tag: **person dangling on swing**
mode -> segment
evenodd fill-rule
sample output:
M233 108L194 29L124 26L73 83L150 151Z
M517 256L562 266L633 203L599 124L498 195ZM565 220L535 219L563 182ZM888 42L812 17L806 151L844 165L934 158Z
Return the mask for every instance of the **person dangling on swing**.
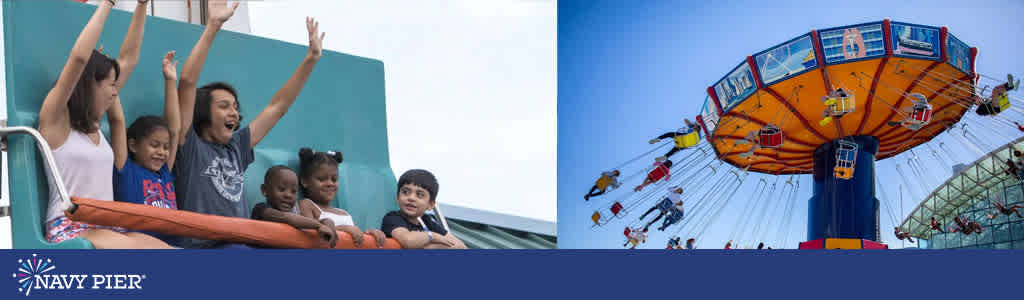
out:
M953 233L959 232L965 235L968 235L972 233L982 233L982 227L978 223L973 221L969 221L965 218L958 217L954 217L954 222L958 223L956 228L950 228L950 232Z
M657 229L660 231L664 231L667 227L675 224L681 221L684 216L684 212L682 202L680 201L667 210L668 212L660 227Z
M1000 214L1008 216L1015 213L1018 218L1024 218L1018 210L1020 208L1024 208L1024 206L1020 205L1012 205L1007 207L998 201L993 203L993 204L997 210L996 212L991 214L987 214L988 219L992 219L996 218Z
M660 211L658 215L643 227L645 231L654 223L666 215L670 213L673 208L678 207L678 209L682 209L683 202L681 196L683 189L677 186L675 186L668 189L669 191L668 195L643 214L641 215L640 220L642 220L649 214L656 210Z
M1014 162L1012 158L1006 160L1006 170L1005 172L1009 175L1015 177L1018 181L1022 179L1021 174L1020 176L1021 171L1018 166L1017 163Z
M942 224L937 221L933 215L930 220L930 229L933 230L938 231L941 233L945 233L945 232L942 227Z
M633 190L636 192L638 192L648 185L663 179L666 181L668 181L670 177L670 169L673 165L673 162L671 160L667 160L664 162L655 162L653 166L654 166L654 170L650 171L642 184L638 186Z
M634 249L640 244L645 243L648 236L647 229L636 228L632 228L626 227L625 231L625 235L629 238L623 246L624 247L632 243L632 247L629 249Z
M620 174L619 170L611 170L613 171L603 172L600 178L596 182L588 194L584 196L585 201L589 201L589 198L604 194L610 186L612 191L617 188L622 184L618 181L618 177Z
M976 111L977 114L982 116L995 115L1010 107L1010 103L1007 92L1016 89L1019 85L1019 80L1014 81L1012 74L1007 74L1007 82L994 87L989 99L984 100L979 106ZM1020 128L1019 123L1018 126Z
M677 152L695 146L700 140L700 126L696 124L692 123L688 119L684 119L685 126L673 132L669 132L661 135L656 138L649 141L649 144L655 144L659 142L663 139L669 138L673 139L674 143L673 148L671 149L665 154L656 158L656 161L664 161Z
M669 240L666 248L667 250L676 249L682 249L681 244L680 246L681 241L681 237L676 237Z
M914 243L914 241L910 235L908 234L910 233L903 232L898 226L896 227L895 228L895 235L899 240L903 240L906 239L909 243Z

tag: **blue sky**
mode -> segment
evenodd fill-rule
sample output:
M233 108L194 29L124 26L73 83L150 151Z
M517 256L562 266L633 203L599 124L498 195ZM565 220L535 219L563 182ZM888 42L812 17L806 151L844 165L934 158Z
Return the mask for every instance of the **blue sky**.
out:
M636 211L603 227L591 228L590 214L614 200L638 201L630 189L640 182L642 175L624 183L621 189L586 202L582 199L601 172L640 157L622 169L624 178L648 166L664 149L639 157L653 148L646 141L664 132L680 127L683 118L694 119L709 87L747 57L813 30L884 20L934 26L947 26L950 32L970 46L978 48L977 72L1000 79L1008 72L1024 76L1019 37L1024 27L1016 18L1024 13L1024 5L1018 2L886 1L831 2L809 1L784 4L764 1L727 1L690 3L679 1L614 2L610 1L559 2L558 24L558 220L560 248L620 248L625 240L621 231L651 205L637 205ZM703 233L696 242L700 248L721 248L730 237L745 237L743 246L755 246L760 240L775 248L793 248L806 238L807 201L813 186L808 174L793 179L802 182L789 211L791 226L781 232L779 224L786 210L782 186L789 179L753 174L738 188L737 193L708 226L685 224L680 233ZM980 155L959 138L946 133L916 150L922 169L911 169L906 164L910 152L875 163L879 181L887 184L877 193L883 205L880 213L882 240L897 248L903 246L891 235L892 213L899 223L923 197L952 174L947 166L957 163L970 163ZM985 152L1021 135L1019 131L971 114L963 122L967 122L969 134L979 138L976 147ZM664 232L653 231L644 248L663 248L670 235L680 229L677 225ZM711 186L717 177L699 174L684 186ZM768 183L780 182L774 194L759 193L761 177ZM703 199L687 201L688 218L700 218L702 211L692 209ZM753 217L741 218L746 209L754 207L757 202L772 209L745 212ZM923 176L902 180L895 166L898 161L905 176ZM1018 112L1000 115L1013 120L1024 119ZM901 183L903 187L902 213L897 200ZM931 156L931 149L944 152L940 161ZM993 85L994 81L982 78L981 85ZM674 155L674 160L687 156L689 151ZM777 239L788 231L788 242ZM996 130L969 130L986 127ZM692 170L696 164L681 167Z

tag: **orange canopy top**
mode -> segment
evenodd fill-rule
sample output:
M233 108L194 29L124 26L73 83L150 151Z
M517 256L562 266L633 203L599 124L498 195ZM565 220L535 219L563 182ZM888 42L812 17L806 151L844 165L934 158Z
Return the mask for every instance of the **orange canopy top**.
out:
M812 172L813 151L821 145L846 136L873 136L879 139L879 149L876 159L887 158L926 142L959 121L974 102L975 82L973 64L977 51L947 33L946 29L885 21L815 31L749 57L728 75L707 90L709 95L699 118L719 158L737 167L770 174L799 174ZM930 121L916 130L886 124L910 119L911 93L918 93L926 97L933 110ZM820 124L827 107L822 97L839 88L853 95L854 109L824 125ZM769 125L781 128L783 142L778 148L757 148L748 156L755 143L743 143L747 135Z

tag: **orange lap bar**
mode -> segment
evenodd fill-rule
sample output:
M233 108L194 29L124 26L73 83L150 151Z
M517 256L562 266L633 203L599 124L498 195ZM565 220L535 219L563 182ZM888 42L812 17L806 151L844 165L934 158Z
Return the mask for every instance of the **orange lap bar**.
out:
M78 206L73 212L64 212L70 220L92 224L123 227L127 229L154 232L171 235L222 241L236 243L255 244L278 248L326 248L327 244L320 239L314 230L300 230L286 224L240 218L211 215L123 202L105 201L74 197L71 202ZM370 234L363 235L363 242L359 248L354 245L351 235L338 231L338 240L335 249L378 249L374 238ZM402 249L401 245L396 240L388 238L383 249Z

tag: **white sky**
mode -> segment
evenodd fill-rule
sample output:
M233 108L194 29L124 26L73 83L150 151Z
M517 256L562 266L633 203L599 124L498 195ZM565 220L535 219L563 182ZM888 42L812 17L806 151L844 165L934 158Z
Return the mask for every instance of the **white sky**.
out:
M422 1L276 0L248 2L252 34L304 45L308 44L303 18L310 15L320 21L320 30L327 33L323 47L330 50L383 60L385 67L390 160L396 177L408 169L423 168L434 172L441 184L438 201L468 207L548 221L556 221L556 151L557 127L556 2L539 0L441 1Z

